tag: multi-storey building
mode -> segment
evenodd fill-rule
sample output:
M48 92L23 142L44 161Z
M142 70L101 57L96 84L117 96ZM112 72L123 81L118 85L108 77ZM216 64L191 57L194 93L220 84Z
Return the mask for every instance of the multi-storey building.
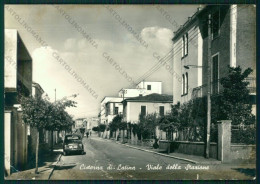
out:
M223 89L218 80L227 75L228 64L233 67L240 66L243 70L249 67L253 69L251 76L247 79L250 83L249 88L253 103L255 103L256 89L256 85L255 81L256 75L256 9L254 5L212 5L199 8L193 16L188 18L187 22L175 32L173 40L173 67L176 73L176 74L173 78L173 88L174 104L178 102L184 103L195 97L205 96L207 92L207 83L208 49L208 38L211 42L211 75L211 93L217 93ZM208 35L208 24L209 14L211 17L211 35ZM253 110L255 114L255 104Z
M125 98L141 96L144 96L155 93L158 94L162 94L162 82L154 82L142 81L136 85L136 88L124 88L119 91L119 97Z
M27 165L28 145L27 132L27 125L23 122L22 118L21 97L23 96L28 97L32 92L32 59L17 30L10 29L6 29L5 32L4 68L5 66L4 75L4 88L5 108L4 123L5 149L5 172L8 176L11 173L16 170L23 170Z
M123 110L123 106L121 102L122 102L123 98L119 97L104 97L102 101L101 102L100 122L107 125L111 122L116 115L121 114L122 114Z

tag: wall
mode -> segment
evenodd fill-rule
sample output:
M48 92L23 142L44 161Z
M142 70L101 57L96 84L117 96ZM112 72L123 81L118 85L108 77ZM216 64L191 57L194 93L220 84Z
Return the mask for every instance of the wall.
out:
M252 76L256 77L256 7L253 6L255 5L238 5L237 8L237 19L236 50L236 55L237 65L241 65L244 69L250 67L254 70L254 74L253 72Z
M138 122L139 118L139 115L141 111L141 106L143 105L147 106L146 107L147 114L156 113L154 112L159 113L159 106L164 106L164 111L165 113L170 111L171 109L171 104L173 103L163 103L145 102L127 102L127 106L126 107L127 111L126 113L127 117L126 118L127 122Z
M255 163L256 159L256 149L255 145L237 145L233 144L232 146L231 144L231 149L230 156L231 154L230 159L231 157L233 162L239 161L237 162L251 162Z
M16 73L17 69L17 30L13 30L5 29L5 50L4 54L5 58L5 63L4 78L5 88L11 88L16 89L17 87L17 77Z
M211 35L211 56L214 56L215 54L219 54L219 78L225 77L228 71L228 70L227 66L230 65L230 40L231 42L230 35L230 11L229 6L222 6L220 10L220 23L219 36L213 39ZM207 24L203 23L203 19L201 19L201 29L203 36L203 66L208 66L208 31ZM207 67L206 67L204 68L203 69L203 76L207 76ZM203 77L203 84L207 84L207 77ZM204 89L203 87L203 95L206 95L207 90L206 86ZM208 13L207 13L203 15L205 17L203 18L208 17ZM211 71L212 73L212 63L211 65ZM219 86L219 90L221 90L221 86ZM213 8L214 11L218 8ZM214 22L214 20L212 20L212 25ZM211 78L212 78L212 74L211 73Z
M140 94L144 94L146 90L144 89L123 89L124 91L124 96L122 90L119 92L119 97L123 97L121 98L125 97L123 98L136 97L140 95Z
M162 94L162 82L150 82L142 81L144 82L140 82L137 86L137 88L145 88L145 93L144 91L143 96L148 95L153 93ZM151 85L151 90L149 90L147 89L147 85Z
M4 123L4 155L5 160L4 161L5 170L7 173L5 174L10 175L11 173L11 161L12 163L11 156L12 152L11 147L12 143L11 145L11 112L13 112L9 110L5 110Z
M204 156L204 143L202 142L198 142L174 141L176 142L171 142L171 152L181 153L190 155L203 156ZM217 144L215 143L211 143L210 148L210 158L218 159L217 158ZM159 143L159 148L165 150L167 150L168 146L168 141L164 140L160 140Z
M184 103L191 99L192 89L200 85L201 85L202 72L202 68L194 68L190 67L190 69L185 69L184 66L187 65L191 65L202 66L202 55L201 57L202 52L201 47L202 49L202 40L200 31L197 26L198 22L196 21L186 28L186 31L177 38L174 41L174 46L173 44L174 49L173 54L174 55L173 60L173 68L174 72L173 79L173 87L174 105L178 102ZM188 33L188 55L182 58L182 35ZM184 74L187 72L188 74L188 94L182 96L182 74ZM200 45L200 50L199 48Z

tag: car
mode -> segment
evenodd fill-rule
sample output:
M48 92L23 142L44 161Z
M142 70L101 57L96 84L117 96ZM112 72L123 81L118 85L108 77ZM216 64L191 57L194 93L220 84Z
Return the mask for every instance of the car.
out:
M80 135L76 135L70 134L72 135L66 135L63 142L63 155L66 155L70 153L77 153L84 154L84 146L82 142L82 137Z

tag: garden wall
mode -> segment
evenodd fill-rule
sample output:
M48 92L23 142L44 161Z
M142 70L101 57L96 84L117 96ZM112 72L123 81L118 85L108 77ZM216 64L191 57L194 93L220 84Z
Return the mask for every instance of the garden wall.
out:
M256 162L256 149L255 145L246 145L232 144L231 146L230 157L232 161L247 162Z
M170 150L171 152L187 154L189 155L204 156L204 142L198 142L180 141L171 141L170 144L171 144L171 148ZM210 150L210 158L218 159L217 158L217 143L211 143ZM168 141L166 140L160 140L159 143L159 149L167 151L168 145Z

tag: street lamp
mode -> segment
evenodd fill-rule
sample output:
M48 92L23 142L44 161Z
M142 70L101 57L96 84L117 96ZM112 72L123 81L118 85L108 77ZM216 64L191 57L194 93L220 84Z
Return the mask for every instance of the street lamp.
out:
M202 66L192 65L184 65L185 70L186 69L190 69L190 67L193 68L202 68L206 66Z
M210 64L210 56L208 60L208 63L209 61L207 68L208 75L207 78L208 76L207 87L207 138L205 140L205 157L208 158L209 158L209 154L210 140L210 133L211 117L211 99L210 94L211 96L211 86L210 79L211 81L210 67L209 62ZM184 65L185 70L186 69L190 69L190 67L193 68L202 68L206 66L189 65Z

